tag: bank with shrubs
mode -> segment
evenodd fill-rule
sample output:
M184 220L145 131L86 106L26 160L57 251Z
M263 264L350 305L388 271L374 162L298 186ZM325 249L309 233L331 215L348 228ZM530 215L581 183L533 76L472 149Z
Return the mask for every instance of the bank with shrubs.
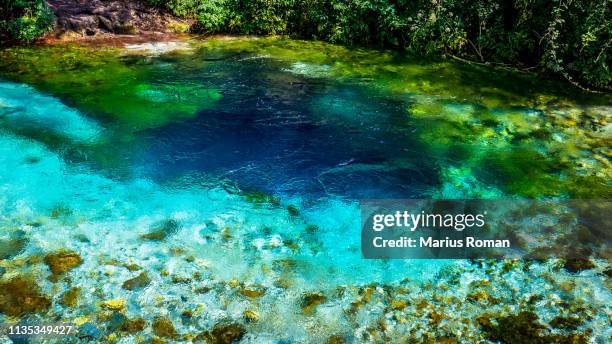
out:
M332 0L146 0L147 4L182 18L192 19L191 33L214 34L285 35L297 38L321 40L338 44L397 49L420 55L439 56L443 55L466 60L471 62L504 65L520 69L540 71L552 76L565 79L579 87L607 92L612 89L610 46L612 42L612 22L608 0ZM53 12L44 0L4 0L0 8L0 34L7 40L29 43L51 31L56 20Z

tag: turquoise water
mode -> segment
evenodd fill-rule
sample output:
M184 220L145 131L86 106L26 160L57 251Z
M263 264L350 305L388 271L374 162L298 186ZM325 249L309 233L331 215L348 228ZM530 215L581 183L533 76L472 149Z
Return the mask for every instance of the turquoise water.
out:
M596 260L594 267L575 274L561 268L559 262L476 263L460 260L361 260L359 200L367 198L608 198L610 192L609 97L563 92L555 83L539 82L533 77L442 62L424 62L387 52L348 49L316 43L272 39L252 40L239 39L127 45L117 47L59 46L7 49L0 53L0 166L0 225L3 281L24 275L37 281L39 292L52 300L48 307L15 311L0 305L2 321L11 323L25 319L56 319L98 329L89 335L97 340L131 342L152 337L189 342L198 334L226 323L239 324L244 342L316 342L336 336L349 342L441 338L467 342L492 335L479 324L463 324L463 319L509 314L530 309L545 323L573 311L591 316L575 330L554 330L555 335L585 334L598 341L610 333L607 315L610 294L607 261ZM82 261L55 277L47 255L54 252L75 252ZM148 326L134 333L112 327L116 315L144 319ZM135 290L125 288L125 282L145 272L149 281ZM178 334L167 334L154 324L161 318L170 320ZM80 291L75 305L61 301L72 287Z

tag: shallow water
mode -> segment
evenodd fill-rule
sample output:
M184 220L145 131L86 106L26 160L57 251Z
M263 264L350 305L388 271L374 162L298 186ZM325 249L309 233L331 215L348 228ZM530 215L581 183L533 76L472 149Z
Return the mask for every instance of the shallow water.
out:
M525 75L443 61L423 61L391 52L344 48L320 43L275 39L186 40L178 43L95 47L66 45L0 50L0 161L5 168L0 174L3 241L25 233L29 245L2 263L14 273L26 273L40 278L49 272L43 262L24 268L19 260L63 249L77 252L84 260L59 287L48 281L40 284L43 292L57 294L73 285L85 290L101 288L100 293L84 296L78 307L53 306L65 321L90 322L105 300L123 299L125 315L151 318L158 314L170 318L182 334L205 330L222 320L239 321L246 310L255 309L261 318L257 324L247 323L251 342L280 339L309 342L319 335L352 333L352 340L360 341L383 311L374 306L356 319L336 319L367 285L408 283L457 283L465 288L477 278L495 278L463 261L363 261L359 251L359 200L371 198L610 198L610 98L565 90L567 86ZM559 279L590 288L590 293L580 290L563 297L593 305L607 304L611 294L595 270L576 282L569 272L558 271L554 278L542 277L550 266L537 264L516 274L523 298L547 288L559 291ZM151 288L126 296L121 284L135 274L124 265L136 264L151 277ZM303 292L327 292L326 306L320 307L315 320L299 310ZM164 223L173 229L164 240L143 240L143 235ZM267 291L253 304L235 291L251 285ZM602 311L589 323L597 338L604 336L605 316ZM199 309L203 316L193 323L176 323L185 309ZM457 319L474 317L483 307L467 305L454 313ZM510 285L496 288L503 304L514 307ZM547 320L559 310L553 305L542 307L539 316ZM449 282L458 270L464 271L458 282ZM355 289L336 296L338 286ZM213 291L201 294L194 291L203 286ZM371 286L382 296L384 287ZM418 288L422 298L429 292Z

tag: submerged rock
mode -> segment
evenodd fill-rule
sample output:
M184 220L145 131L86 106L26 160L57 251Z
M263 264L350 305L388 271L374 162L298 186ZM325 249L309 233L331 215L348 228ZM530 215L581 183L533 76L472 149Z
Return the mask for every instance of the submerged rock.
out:
M131 333L135 333L143 331L146 326L146 322L144 319L140 318L137 318L133 319L129 319L124 322L120 327L120 331Z
M255 285L247 287L242 287L240 290L240 294L250 298L258 298L264 295L266 291L266 289L262 286L258 286Z
M229 324L216 324L212 330L202 333L196 337L196 341L200 340L212 344L231 344L235 342L240 341L246 333L246 329L240 324L236 323Z
M246 321L249 322L254 322L258 321L260 317L259 313L253 310L246 310L243 314Z
M405 300L397 300L395 299L391 301L391 308L392 308L396 310L403 310L407 305L407 301Z
M80 296L81 290L80 288L76 287L72 287L64 293L61 297L60 303L67 307L75 307L77 304Z
M343 336L337 335L333 335L329 337L328 337L324 344L342 344L346 343L346 341Z
M169 219L161 222L154 225L150 232L142 235L141 236L142 239L156 241L161 241L165 239L169 236L179 231L181 227L177 221L173 219Z
M171 277L171 282L174 284L188 284L192 282L192 279L187 277L179 276L174 275L174 276Z
M141 272L138 276L131 279L126 280L123 284L122 287L123 289L132 290L136 290L141 289L149 285L151 281L146 272Z
M90 322L87 322L82 325L79 328L78 334L79 338L87 340L92 340L97 338L101 336L103 332Z
M18 276L6 281L0 281L0 313L10 316L17 317L27 314L44 312L48 310L51 304L50 298L40 292L37 282L29 277Z
M280 206L280 197L276 195L271 195L261 192L255 191L250 192L243 192L241 195L245 197L248 202L256 204L270 204L276 206Z
M305 293L302 298L301 305L302 310L304 314L311 314L315 310L317 306L327 301L327 299L324 295L314 292L316 293Z
M561 316L557 316L551 320L549 324L554 328L562 329L567 330L575 330L580 326L581 326L584 321L579 318L575 316L571 316L565 317Z
M44 259L45 264L48 266L52 273L51 279L56 280L65 273L82 264L83 261L79 254L73 251L62 250L57 252L47 254Z
M115 331L121 327L127 321L127 317L124 314L120 313L114 313L112 315L108 321L108 329L112 331Z
M175 328L173 324L169 319L163 318L155 318L152 324L153 331L158 337L174 339L178 339L179 335Z
M585 270L587 270L595 268L595 264L590 260L589 259L577 258L573 258L571 259L567 259L564 264L564 267L567 271L575 273Z
M495 342L508 343L559 343L584 344L588 343L588 336L581 334L572 334L566 335L554 334L547 331L547 327L540 323L537 314L530 311L522 311L521 313L496 318L496 324L490 321L480 321L481 327L484 333L488 334L488 339Z
M290 215L294 217L296 217L300 215L300 212L298 207L294 205L290 205L286 207L289 214Z
M101 303L101 307L105 309L116 311L121 311L125 310L126 304L125 300L121 299L113 299L111 300L105 301Z
M23 252L29 240L25 237L25 233L21 232L11 238L7 239L0 239L0 260L9 259Z

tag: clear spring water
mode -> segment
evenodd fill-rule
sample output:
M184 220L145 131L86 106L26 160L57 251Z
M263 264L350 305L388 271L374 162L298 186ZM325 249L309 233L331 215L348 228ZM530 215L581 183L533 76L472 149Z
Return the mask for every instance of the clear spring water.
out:
M269 311L268 325L298 338L310 337L299 329L300 323L278 325L286 311L296 308L296 295L309 290L332 290L335 286L431 279L443 265L463 262L431 261L365 261L359 257L359 198L501 198L514 197L609 198L609 97L566 92L554 83L539 82L532 76L443 62L419 61L390 52L342 48L323 44L277 39L224 39L122 47L57 46L7 49L0 52L0 160L3 167L0 176L3 236L10 237L15 228L22 228L30 238L24 256L66 248L77 251L84 259L74 278L85 288L102 288L103 295L90 296L89 301L122 297L121 283L131 276L129 271L115 269L105 277L104 259L133 262L148 270L185 276L203 270L210 281L239 281L273 288L280 278L291 284L292 297L267 293L266 298L283 309ZM171 299L183 294L189 304L205 303L213 310L221 307L219 301L182 293L181 289L164 279L163 274L152 279L157 293ZM143 241L139 236L168 218L180 223L180 231L162 242ZM128 299L130 313L159 312L145 295ZM187 265L175 256L177 248L196 259ZM44 265L29 267L36 274L44 274ZM80 308L75 315L88 312Z

